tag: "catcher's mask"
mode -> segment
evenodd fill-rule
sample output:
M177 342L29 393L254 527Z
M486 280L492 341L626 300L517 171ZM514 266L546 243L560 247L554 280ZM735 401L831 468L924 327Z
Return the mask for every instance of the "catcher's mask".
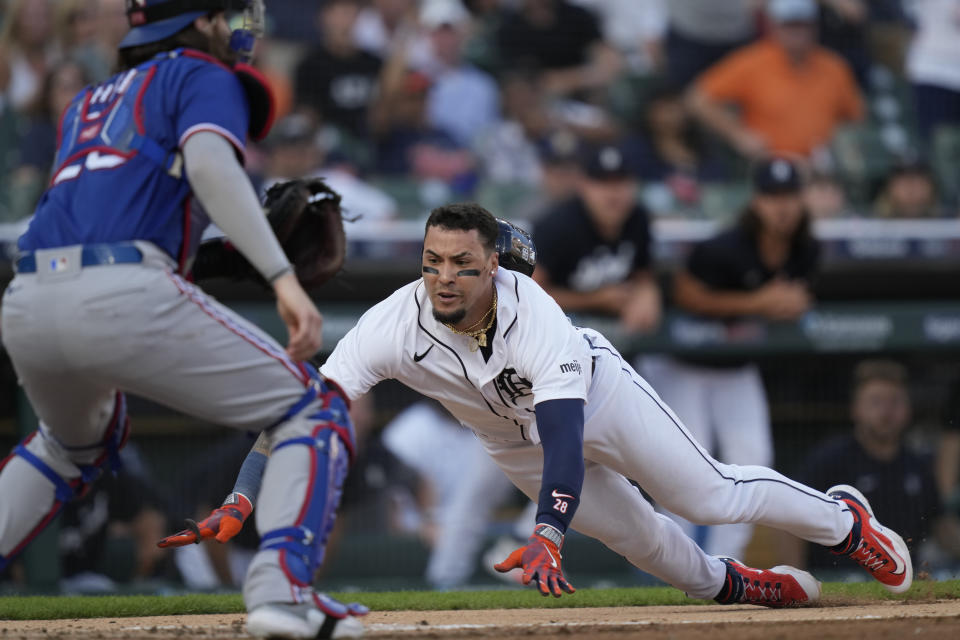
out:
M263 35L265 27L265 7L264 0L126 0L126 12L131 29L120 44L119 49L129 48L159 41L174 35L188 26L197 18L221 11L242 13L243 19L241 27L233 31L231 38L230 45L245 62L251 58L256 39Z
M536 249L531 236L526 231L506 220L497 217L499 232L495 244L495 249L499 255L499 265L504 268L522 273L528 276L532 275L536 264Z

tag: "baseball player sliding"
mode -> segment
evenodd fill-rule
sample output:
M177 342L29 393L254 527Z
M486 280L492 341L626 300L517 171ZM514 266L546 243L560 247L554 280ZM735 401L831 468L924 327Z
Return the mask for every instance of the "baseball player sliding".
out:
M2 338L23 387L41 422L38 431L19 444L0 466L0 569L7 565L56 515L66 502L85 490L106 464L116 467L129 430L123 393L134 393L211 422L269 433L261 450L250 453L247 466L261 481L257 526L264 543L248 571L244 591L249 631L258 636L299 637L304 629L340 637L362 634L361 607L341 604L311 589L353 450L353 435L346 405L334 387L303 362L320 347L321 316L297 279L318 283L317 272L296 273L271 228L287 232L309 207L331 212L339 225L339 198L318 183L273 191L277 214L270 225L240 164L247 136L265 136L272 111L268 90L252 69L236 61L250 53L264 14L260 0L127 0L127 14L132 28L120 46L120 73L79 93L63 115L53 178L19 244L16 275L3 295ZM184 279L201 233L212 219L233 243L215 243L209 251L235 266L245 265L276 293L278 311L290 334L286 349ZM224 12L231 4L244 10L245 28L231 33ZM230 514L249 514L253 503L236 493L224 510ZM342 264L343 226L331 238L335 265ZM289 537L309 528L311 537Z
M495 244L499 229L495 218L480 206L455 204L434 209L426 224L421 277L368 310L340 342L320 371L338 381L348 396L357 397L382 380L393 378L438 401L480 438L486 450L516 486L538 504L536 526L527 543L495 567L502 572L521 567L524 583L535 583L543 595L575 592L563 575L560 554L568 527L596 538L640 568L696 597L724 603L750 603L777 607L817 601L821 586L809 573L784 565L768 570L750 569L735 559L707 556L671 519L658 515L627 478L634 480L660 504L694 522L708 524L751 522L779 528L853 558L893 593L905 591L912 582L912 564L902 538L876 521L865 498L853 488L842 484L823 494L764 467L723 464L713 459L658 396L599 332L572 326L559 307L530 277L501 268ZM201 537L217 535L217 526L204 526ZM197 540L189 532L175 543Z

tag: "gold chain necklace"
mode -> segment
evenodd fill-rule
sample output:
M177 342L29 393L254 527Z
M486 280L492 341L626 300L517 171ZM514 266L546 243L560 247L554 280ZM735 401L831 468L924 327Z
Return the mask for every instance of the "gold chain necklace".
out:
M446 327L455 333L473 338L474 342L469 346L471 352L475 352L478 348L487 346L487 333L493 324L496 317L497 303L497 293L494 287L494 295L492 305L488 311L475 323L466 329L462 330L458 329L447 323L444 323ZM487 319L486 325L479 329L474 329L479 325Z

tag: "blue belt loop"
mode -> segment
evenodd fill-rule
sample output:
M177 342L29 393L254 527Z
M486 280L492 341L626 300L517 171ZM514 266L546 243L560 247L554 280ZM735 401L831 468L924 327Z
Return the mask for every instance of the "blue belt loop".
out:
M125 242L121 243L109 243L86 245L81 250L81 266L84 267L115 264L129 264L142 262L143 254L133 243ZM36 256L34 252L30 252L19 257L16 262L16 272L23 274L35 273L37 269Z

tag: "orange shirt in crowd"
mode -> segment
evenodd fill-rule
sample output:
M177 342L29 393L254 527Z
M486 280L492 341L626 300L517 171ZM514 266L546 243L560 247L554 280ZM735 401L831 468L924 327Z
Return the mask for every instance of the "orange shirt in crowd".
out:
M771 40L763 40L734 52L704 72L697 81L699 90L713 100L737 105L746 126L763 137L773 152L789 152L806 155L829 142L837 125L845 121L859 120L863 113L863 105L857 85L847 64L837 55L821 47L815 48L801 66L794 65L780 45Z

